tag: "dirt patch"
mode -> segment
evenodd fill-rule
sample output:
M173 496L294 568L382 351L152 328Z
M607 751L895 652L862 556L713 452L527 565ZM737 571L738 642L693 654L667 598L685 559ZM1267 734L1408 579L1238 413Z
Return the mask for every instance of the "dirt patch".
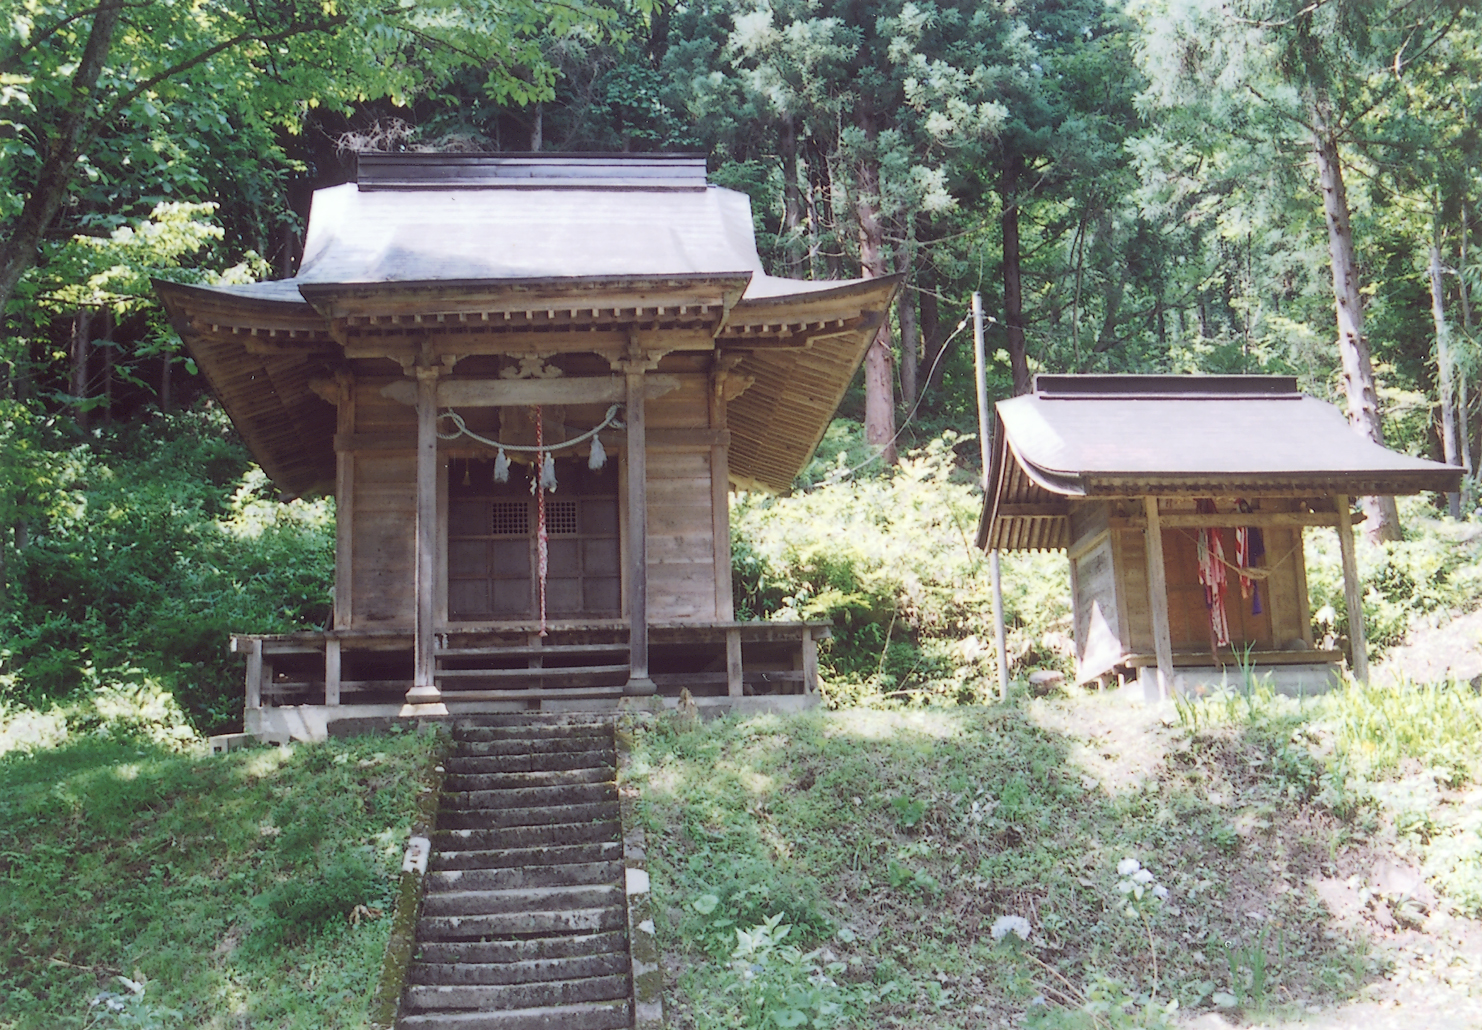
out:
M1413 628L1405 644L1391 649L1382 661L1374 666L1372 674L1375 682L1382 683L1405 679L1413 683L1427 683L1453 678L1463 681L1472 681L1482 675L1482 608L1475 611L1459 614L1446 613L1435 618L1432 623Z

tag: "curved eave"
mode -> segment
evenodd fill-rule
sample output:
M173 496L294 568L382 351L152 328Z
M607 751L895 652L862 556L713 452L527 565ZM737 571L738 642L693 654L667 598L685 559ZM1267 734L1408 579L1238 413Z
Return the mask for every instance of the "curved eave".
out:
M255 459L285 498L332 491L335 472L334 440L336 409L312 392L309 381L325 369L315 356L329 357L339 350L325 331L323 319L307 305L248 298L211 289L157 281L154 287L195 363Z
M727 406L727 423L731 436L728 461L734 481L785 494L814 454L902 281L902 276L890 276L796 294L742 301L732 309L726 328L716 338L717 349L746 353L735 374L752 380L750 387Z

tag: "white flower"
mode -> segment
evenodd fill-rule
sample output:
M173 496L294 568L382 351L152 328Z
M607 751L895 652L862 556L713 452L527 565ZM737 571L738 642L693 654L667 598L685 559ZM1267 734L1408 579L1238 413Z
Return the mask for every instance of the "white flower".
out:
M1138 860L1130 857L1123 860L1118 864L1117 869L1118 874L1124 876L1128 876L1136 872L1141 868Z
M1169 893L1166 887L1160 884L1153 886L1152 894L1160 900L1166 900Z
M1140 884L1147 884L1154 881L1154 877L1152 873L1145 869L1140 869L1131 875L1133 882Z
M1022 940L1027 940L1031 932L1031 926L1028 920L1021 916L1011 915L1007 915L997 918L991 929L991 936L996 941L1001 940L1011 932L1018 936Z

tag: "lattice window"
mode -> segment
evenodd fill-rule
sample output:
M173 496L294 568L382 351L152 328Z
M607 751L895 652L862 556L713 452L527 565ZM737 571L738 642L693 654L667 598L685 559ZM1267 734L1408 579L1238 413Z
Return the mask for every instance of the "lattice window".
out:
M513 501L495 500L492 505L492 518L491 533L498 536L515 536L528 535L530 528L530 514L528 502L521 500Z
M573 500L548 500L546 512L548 535L574 535L578 533L578 502Z

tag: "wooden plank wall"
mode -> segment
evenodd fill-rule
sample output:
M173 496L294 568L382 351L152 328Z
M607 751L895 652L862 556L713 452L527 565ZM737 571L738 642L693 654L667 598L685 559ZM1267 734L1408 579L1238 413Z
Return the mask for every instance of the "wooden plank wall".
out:
M1260 584L1262 615L1252 614L1250 600L1241 597L1236 572L1228 569L1227 608L1233 644L1254 643L1258 649L1289 649L1294 640L1312 644L1300 528L1268 527L1263 530L1266 555L1262 566L1271 570L1270 578ZM1192 539L1196 531L1169 528L1163 534L1169 589L1169 612L1172 641L1175 651L1207 651L1209 647L1208 619L1197 577L1196 546ZM1112 538L1124 646L1130 653L1153 653L1153 642L1148 600L1144 535L1141 529L1113 529ZM1227 561L1234 562L1234 533L1228 529L1223 533ZM1278 511L1288 508L1288 502L1267 500L1257 504L1261 510Z
M648 448L648 609L650 621L714 621L716 617L716 550L711 446L707 438L693 446ZM679 375L680 389L648 402L646 413L650 430L708 429L711 424L709 377L702 374Z
M1104 503L1089 503L1074 506L1069 521L1072 542L1070 546L1074 617L1074 636L1077 652L1077 680L1083 682L1095 678L1113 667L1123 656L1112 541L1108 529L1109 506Z
M415 408L380 395L384 382L368 380L356 384L355 427L356 434L393 434L406 440L406 450L367 449L354 453L354 485L351 530L353 626L411 629L415 614L414 567L416 505Z
M414 620L415 424L414 408L379 395L385 381L362 380L355 388L354 433L407 440L406 449L362 449L346 456L352 464L350 516L345 522L350 533L351 626L362 628L410 628ZM716 491L712 471L714 449L707 434L699 433L694 444L648 448L648 607L650 621L713 621L717 619ZM679 389L648 402L645 413L650 430L709 430L711 419L708 375L683 374ZM728 559L729 540L721 544ZM723 484L726 469L718 469Z

